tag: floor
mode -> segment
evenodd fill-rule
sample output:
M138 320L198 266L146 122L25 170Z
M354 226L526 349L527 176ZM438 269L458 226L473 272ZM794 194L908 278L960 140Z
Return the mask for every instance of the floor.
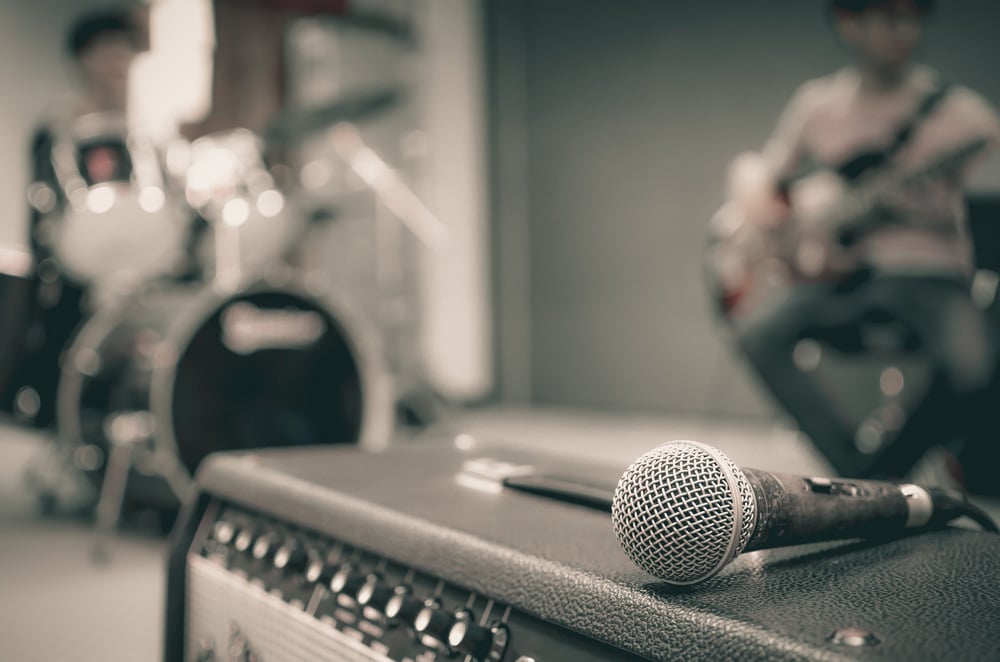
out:
M92 554L96 540L91 526L82 518L60 513L50 517L40 516L36 502L24 482L24 469L45 442L42 437L5 426L0 431L0 661L44 662L116 660L137 662L160 659L165 542L138 526L108 542L106 562L95 562Z
M25 467L36 464L38 453L49 441L40 435L0 424L0 660L23 662L151 661L160 659L166 540L155 533L155 523L137 521L105 544L106 560L96 561L93 553L97 539L86 518L61 512L44 517L24 479ZM681 438L698 440L720 447L740 465L804 474L829 473L823 459L793 431L776 427L672 417L619 416L568 411L487 410L459 413L450 426L482 438L501 439L518 446L535 447L584 458L608 459L623 464L662 442ZM986 506L1000 520L1000 502L986 502ZM71 485L67 502L73 504Z

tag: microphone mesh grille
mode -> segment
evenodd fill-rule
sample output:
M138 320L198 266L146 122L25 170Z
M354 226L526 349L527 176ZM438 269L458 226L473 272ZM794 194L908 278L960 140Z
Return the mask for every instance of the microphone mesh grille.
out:
M648 572L670 583L691 584L713 576L745 547L756 521L755 499L751 488L743 473L721 451L695 442L671 442L657 447L636 460L623 475L615 492L612 510L613 525L623 549L634 562Z

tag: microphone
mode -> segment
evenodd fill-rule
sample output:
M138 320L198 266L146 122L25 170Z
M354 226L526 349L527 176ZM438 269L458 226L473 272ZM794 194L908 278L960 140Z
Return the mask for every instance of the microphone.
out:
M958 493L915 485L852 479L803 477L738 467L718 448L692 441L667 442L641 456L625 471L616 487L612 503L612 523L623 550L639 567L672 585L691 585L712 577L742 552L829 540L894 537L909 531L939 527L963 515L974 518L983 528L997 530L989 517Z

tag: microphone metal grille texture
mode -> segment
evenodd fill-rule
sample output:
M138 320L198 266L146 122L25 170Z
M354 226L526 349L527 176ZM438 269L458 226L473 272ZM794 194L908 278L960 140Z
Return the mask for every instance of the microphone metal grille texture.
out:
M742 471L718 449L697 442L677 441L661 445L638 458L624 473L617 486L612 504L612 519L616 534L626 554L639 566L654 576L673 584L693 584L713 576L744 549L756 523L756 501L751 487Z

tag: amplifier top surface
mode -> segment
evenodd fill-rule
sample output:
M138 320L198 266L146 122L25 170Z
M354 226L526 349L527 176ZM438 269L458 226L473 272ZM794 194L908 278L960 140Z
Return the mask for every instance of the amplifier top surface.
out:
M792 659L988 658L1000 647L1000 536L954 528L880 544L848 542L802 546L744 554L710 581L691 587L670 587L634 566L619 547L607 512L501 487L499 477L542 473L574 480L599 490L612 488L626 466L580 462L461 438L411 442L376 454L349 448L274 449L210 456L197 476L201 492L250 508L275 518L311 528L485 594L551 622L651 658L698 657L699 650L710 657ZM831 642L831 634L854 627L873 634L872 645L855 648Z

